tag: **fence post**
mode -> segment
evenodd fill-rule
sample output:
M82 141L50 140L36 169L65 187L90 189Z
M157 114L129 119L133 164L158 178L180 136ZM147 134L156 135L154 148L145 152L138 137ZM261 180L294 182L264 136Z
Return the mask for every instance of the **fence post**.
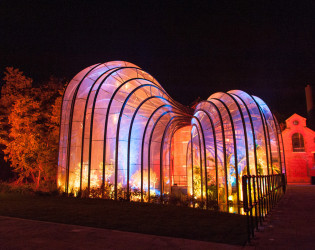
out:
M276 204L280 200L281 196L285 194L286 188L285 178L285 174L278 174L274 175L246 175L242 176L243 198L243 208L247 218L248 238L249 243L252 236L253 239L254 235L255 227L258 231L258 219L260 220L260 224L262 225L262 221L268 213ZM253 209L255 209L255 224L254 222L253 213Z
M243 207L245 214L246 212L247 224L248 238L248 242L250 242L251 234L251 229L249 217L249 209L248 202L247 185L247 177L245 174L243 177L242 175L242 180L243 198Z
M283 191L285 194L286 190L286 181L285 174L282 174L282 179Z

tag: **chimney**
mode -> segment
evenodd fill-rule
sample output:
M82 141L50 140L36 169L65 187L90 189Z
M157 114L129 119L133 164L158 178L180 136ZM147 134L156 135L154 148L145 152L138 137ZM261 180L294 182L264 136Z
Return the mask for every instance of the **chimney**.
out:
M312 129L315 130L315 120L314 107L312 95L312 89L310 85L308 84L305 88L306 101L307 111L307 126Z

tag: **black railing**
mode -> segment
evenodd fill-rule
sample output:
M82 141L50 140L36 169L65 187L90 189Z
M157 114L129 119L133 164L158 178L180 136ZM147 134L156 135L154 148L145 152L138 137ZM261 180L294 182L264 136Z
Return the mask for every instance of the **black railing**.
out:
M258 230L258 226L263 224L265 217L268 213L277 203L284 194L286 190L285 174L278 174L274 175L256 175L248 176L246 175L242 177L243 197L243 203L244 211L247 215L248 235L248 241L254 237L254 229Z

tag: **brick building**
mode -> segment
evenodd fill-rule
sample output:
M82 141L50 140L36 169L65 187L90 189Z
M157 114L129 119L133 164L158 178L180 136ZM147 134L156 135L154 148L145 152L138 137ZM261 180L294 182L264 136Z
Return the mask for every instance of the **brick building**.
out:
M311 184L311 177L314 176L315 178L315 132L306 126L306 118L302 117L297 114L294 114L286 120L286 129L283 130L282 133L284 143L285 157L286 163L287 179L288 183Z

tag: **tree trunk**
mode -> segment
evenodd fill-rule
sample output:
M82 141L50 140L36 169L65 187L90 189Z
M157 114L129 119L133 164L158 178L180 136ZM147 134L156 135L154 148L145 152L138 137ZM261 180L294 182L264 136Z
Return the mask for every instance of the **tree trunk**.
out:
M31 175L31 176L34 183L36 183L36 178L32 172Z
M39 186L39 184L41 176L41 170L39 170L39 172L36 184L36 190L38 190Z

